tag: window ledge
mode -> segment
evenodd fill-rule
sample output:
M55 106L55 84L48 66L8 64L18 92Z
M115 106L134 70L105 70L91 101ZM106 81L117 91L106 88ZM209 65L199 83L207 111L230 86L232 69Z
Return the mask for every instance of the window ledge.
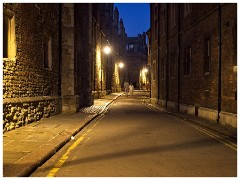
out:
M13 58L3 58L4 61L16 61L17 58L15 57Z

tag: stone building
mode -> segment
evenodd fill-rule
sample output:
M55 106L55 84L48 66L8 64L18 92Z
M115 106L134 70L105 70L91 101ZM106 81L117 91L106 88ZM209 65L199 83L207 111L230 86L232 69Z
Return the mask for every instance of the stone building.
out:
M60 113L72 113L76 112L82 107L93 105L93 98L100 97L113 89L117 90L116 86L119 86L119 80L118 69L113 55L104 55L103 50L104 46L109 45L114 49L114 45L112 42L114 37L113 18L113 4L68 3L62 4L41 3L37 4L29 3L9 3L3 4L3 94L3 125L4 131L8 131L41 119L43 117L48 117Z
M122 19L119 20L119 12L116 6L114 10L114 6L112 3L104 4L98 3L94 3L93 6L93 49L95 49L93 53L94 61L93 71L94 73L93 87L94 97L100 97L106 94L106 93L117 92L121 91L121 87L120 70L118 65L125 57L124 46L125 48L125 39L126 35L125 30ZM111 51L109 54L105 54L103 50L107 46L111 47Z
M119 8L115 7L114 12L114 24L113 35L114 39L113 43L114 49L115 69L115 73L114 73L116 77L114 78L119 82L116 82L117 85L115 86L117 91L121 91L121 90L123 87L124 80L126 76L126 67L127 67L125 63L126 59L126 51L125 47L127 35L125 31L124 23L122 18L119 19L119 14L118 9ZM119 66L120 63L124 63L125 64L124 68L121 69Z
M142 77L146 74L142 73L141 73L144 68L147 68L147 49L146 38L146 34L144 31L142 34L138 34L138 36L136 37L127 37L126 42L126 61L127 71L127 75L126 79L131 83L133 84L136 89L143 89L144 85L145 87L146 85L145 81L143 81L144 77Z
M230 3L218 4L209 4L187 3L175 4L150 4L151 14L151 27L149 36L151 49L149 54L151 63L151 100L163 106L210 120L235 127L237 126L237 30L237 4Z
M60 47L59 30L59 4L4 4L3 7L3 86L3 131L7 131L29 123L33 121L36 121L43 117L48 117L60 112L61 106L60 65L59 60L60 56L59 51Z

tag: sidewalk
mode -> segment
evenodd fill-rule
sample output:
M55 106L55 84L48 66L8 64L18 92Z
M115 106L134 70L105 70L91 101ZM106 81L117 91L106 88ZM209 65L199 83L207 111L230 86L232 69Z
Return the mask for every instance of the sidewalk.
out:
M46 118L43 119L38 122L32 123L27 126L8 132L3 134L3 177L25 177L30 175L36 168L42 164L59 150L63 146L75 135L96 117L103 112L104 109L114 100L122 94L120 93L113 93L113 94L104 96L100 99L94 99L94 105L90 107L81 109L80 113L68 114L61 114Z

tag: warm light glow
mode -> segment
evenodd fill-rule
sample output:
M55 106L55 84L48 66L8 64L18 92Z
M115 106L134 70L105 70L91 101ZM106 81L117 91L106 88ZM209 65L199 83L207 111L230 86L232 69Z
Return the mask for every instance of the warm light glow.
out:
M124 67L124 65L121 61L121 63L119 63L119 67L122 68Z
M147 73L148 71L148 69L146 68L142 70L144 71L143 72Z
M104 49L105 54L109 54L111 52L111 48L108 46L107 45Z
M97 45L96 54L96 70L98 78L98 82L102 81L101 80L102 67L101 64L101 50Z

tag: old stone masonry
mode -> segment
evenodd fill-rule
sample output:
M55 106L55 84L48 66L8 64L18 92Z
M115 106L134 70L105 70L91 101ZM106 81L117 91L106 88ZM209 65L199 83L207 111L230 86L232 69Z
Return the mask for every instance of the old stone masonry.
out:
M40 120L42 118L49 117L56 114L56 100L52 100L28 102L18 103L20 102L13 102L5 103L3 107L4 111L3 112L3 132L9 131L19 127L24 126L32 122L36 122Z

